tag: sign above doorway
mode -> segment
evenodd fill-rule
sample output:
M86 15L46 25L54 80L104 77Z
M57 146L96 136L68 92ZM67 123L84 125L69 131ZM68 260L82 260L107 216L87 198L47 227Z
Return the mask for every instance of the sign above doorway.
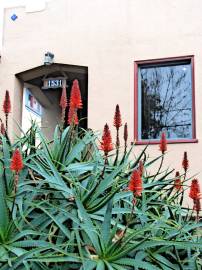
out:
M66 78L62 77L58 77L54 78L44 78L43 81L43 85L42 89L47 89L54 88L52 89L66 87Z

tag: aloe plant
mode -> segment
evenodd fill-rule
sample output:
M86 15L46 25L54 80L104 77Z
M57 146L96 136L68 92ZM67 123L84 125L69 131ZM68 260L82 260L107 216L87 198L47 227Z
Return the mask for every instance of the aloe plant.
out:
M20 138L13 144L5 136L1 136L0 169L0 269L4 270L53 269L59 270L76 269L86 270L95 269L99 270L110 269L120 270L129 269L144 269L148 270L163 269L200 269L202 265L200 256L202 245L199 228L201 224L193 219L192 210L185 208L179 201L184 191L175 192L174 185L175 178L172 169L166 170L155 165L162 159L162 154L151 160L147 154L147 147L134 159L133 152L134 148L110 155L104 156L97 145L97 135L90 131L79 130L73 124L63 130L57 125L52 142L46 139L39 127L32 122L32 127ZM128 184L132 171L138 168L140 159L144 165L144 172L142 176L144 189L141 196L137 197L135 205L132 192L127 189ZM13 151L18 147L22 150L24 167L20 173L17 194L13 193L14 175L10 169L10 161ZM156 168L153 174L150 170L150 167ZM184 190L188 187L184 181Z

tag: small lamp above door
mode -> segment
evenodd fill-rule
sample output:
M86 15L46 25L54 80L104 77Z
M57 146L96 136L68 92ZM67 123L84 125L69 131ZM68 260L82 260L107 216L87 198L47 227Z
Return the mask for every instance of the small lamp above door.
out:
M44 61L44 65L49 65L53 64L54 60L54 54L50 52L46 52L48 53L45 53Z

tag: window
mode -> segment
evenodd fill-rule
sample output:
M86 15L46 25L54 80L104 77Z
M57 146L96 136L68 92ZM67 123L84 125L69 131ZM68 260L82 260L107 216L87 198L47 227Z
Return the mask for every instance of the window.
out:
M135 139L136 143L144 144L149 142L158 144L162 131L166 132L166 135L169 142L196 142L195 125L194 83L194 56L188 56L186 57L181 57L164 59L140 61L135 62Z

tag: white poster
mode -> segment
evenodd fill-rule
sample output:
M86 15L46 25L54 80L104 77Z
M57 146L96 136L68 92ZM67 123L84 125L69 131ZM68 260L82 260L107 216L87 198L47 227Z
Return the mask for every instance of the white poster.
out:
M31 123L31 121L36 121L37 124L41 127L42 108L41 104L39 103L37 99L30 90L31 89L25 88L24 87L23 100L22 119L22 128L25 133L30 127Z

